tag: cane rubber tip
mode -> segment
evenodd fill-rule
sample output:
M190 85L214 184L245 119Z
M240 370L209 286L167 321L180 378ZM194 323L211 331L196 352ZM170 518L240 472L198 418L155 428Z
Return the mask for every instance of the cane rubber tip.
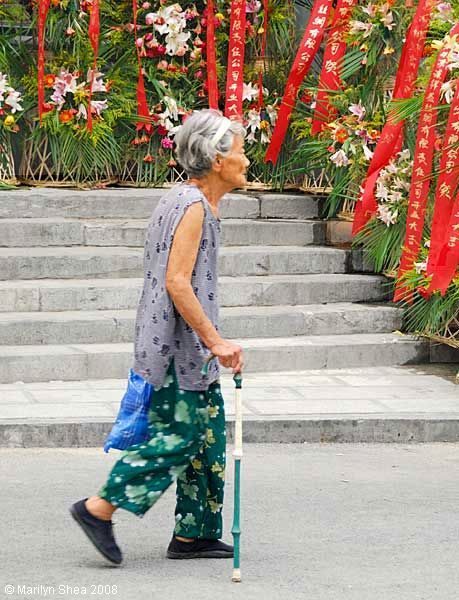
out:
M235 569L233 570L232 581L235 582L241 582L241 573L240 569Z

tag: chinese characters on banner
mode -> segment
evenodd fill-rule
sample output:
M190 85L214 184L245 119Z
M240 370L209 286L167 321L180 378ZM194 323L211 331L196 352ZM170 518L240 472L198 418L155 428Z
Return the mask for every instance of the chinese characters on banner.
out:
M93 0L92 2L89 23L88 33L93 52L93 68L91 74L89 85L89 88L87 129L92 132L92 107L91 103L92 93L96 70L99 45L100 25L100 21L99 0Z
M417 10L407 34L401 57L394 88L393 99L411 98L414 90L420 62L423 54L426 37L436 0L420 0ZM384 126L368 170L361 195L356 205L352 234L354 235L359 232L376 211L376 202L374 194L374 190L380 170L387 165L392 157L401 150L403 139L403 122L392 123L389 119Z
M319 88L314 116L311 131L313 135L321 132L325 125L331 121L336 113L336 110L332 107L328 101L328 91L339 90L342 86L341 76L342 66L342 62L346 52L346 43L343 39L353 8L357 4L357 0L338 0L334 16L333 24L329 36L324 54L322 69L319 81Z
M445 241L439 255L435 270L429 288L433 290L440 290L441 294L444 295L457 270L459 262L459 192L455 199L445 236Z
M265 163L270 161L274 164L277 162L278 156L288 128L291 113L295 105L299 88L310 67L322 41L333 2L333 0L316 0L313 7L307 27L288 78L277 120L265 158Z
M50 0L39 0L38 5L38 45L37 68L38 101L38 111L40 122L42 118L44 101L44 75L45 61L44 42L46 21L50 6Z
M207 16L206 45L207 71L208 96L209 108L214 109L218 109L218 89L217 70L216 57L215 34L215 26L214 21L215 15L214 4L214 0L207 0Z
M399 280L408 271L412 268L418 255L421 243L431 179L436 135L435 129L438 118L438 112L437 107L440 102L441 88L448 71L448 59L450 52L450 48L443 48L438 55L426 92L419 121L409 199L405 238L398 275ZM402 283L398 281L395 292L394 301L400 301L411 302L413 293ZM451 36L459 31L459 23L451 30Z
M232 0L231 5L231 12L228 57L226 95L225 112L225 116L233 120L242 120L243 83L243 76L245 44L246 14L246 4L245 0Z
M454 195L459 178L459 78L456 82L456 92L451 104L449 117L444 139L444 147L441 158L436 192L429 253L427 265L427 275L435 275L429 286L424 292L424 296L430 296L435 289L434 280L443 284L442 277L435 276L437 269L441 272L442 268L438 261L440 253L444 244L450 241L445 235L448 230L448 224L452 215ZM446 287L450 284L448 280Z

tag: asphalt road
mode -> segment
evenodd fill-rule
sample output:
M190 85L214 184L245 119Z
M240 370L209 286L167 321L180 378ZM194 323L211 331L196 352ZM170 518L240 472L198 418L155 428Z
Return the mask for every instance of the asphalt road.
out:
M98 555L71 519L67 509L73 501L96 492L116 458L116 451L107 456L97 449L0 449L0 598L79 598L129 600L289 599L334 600L456 600L459 595L459 444L418 445L253 445L246 445L243 464L241 584L231 583L232 560L169 561L164 557L173 526L174 493L171 489L142 520L122 510L115 514L115 533L126 558L121 568L113 567ZM225 511L225 540L231 541L233 475L230 463Z

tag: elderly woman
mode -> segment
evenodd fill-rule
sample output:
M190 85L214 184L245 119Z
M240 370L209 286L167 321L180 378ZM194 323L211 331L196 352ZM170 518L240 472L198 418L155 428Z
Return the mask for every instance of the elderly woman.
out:
M145 442L128 447L114 466L106 482L95 496L76 502L71 508L72 515L98 550L112 563L120 564L123 557L114 537L111 517L116 509L122 508L142 517L173 482L177 482L174 534L167 550L167 558L229 558L233 556L233 547L221 541L225 467L225 415L219 380L219 364L238 372L243 369L242 350L238 345L222 338L218 331L218 257L220 226L218 212L219 202L225 193L245 185L249 162L244 153L245 128L212 110L201 110L189 116L176 135L177 157L189 178L166 193L154 211L148 228L145 247L145 279L136 319L134 370L153 386L149 415L149 437ZM201 375L201 369L213 354L207 376Z

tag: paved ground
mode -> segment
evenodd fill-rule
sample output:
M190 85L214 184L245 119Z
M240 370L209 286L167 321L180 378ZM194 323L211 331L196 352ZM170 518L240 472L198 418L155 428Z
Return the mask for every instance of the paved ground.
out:
M380 441L384 442L403 441L430 442L459 440L459 387L456 383L457 364L436 364L434 365L315 370L299 372L253 373L245 375L243 386L244 434L246 441L267 442L325 441L366 442ZM0 384L0 446L18 447L99 446L114 422L126 384L125 380L88 381ZM223 375L222 382L228 421L234 419L234 384L230 375Z
M433 414L452 412L459 413L459 388L454 382L458 366L452 364L434 365L378 367L269 373L249 373L244 376L243 389L244 415L249 416L306 415L375 414L418 413ZM0 420L4 422L9 419L106 418L110 420L116 415L126 386L126 380L107 379L88 381L54 381L43 383L17 383L0 385ZM234 384L230 375L224 375L222 379L227 416L234 415Z
M143 520L121 510L115 517L117 538L126 556L122 568L110 567L91 547L66 512L72 501L97 490L118 454L104 455L100 449L0 449L2 564L0 575L0 598L115 598L127 600L170 598L192 600L235 599L254 600L262 595L265 600L303 599L326 600L454 600L459 586L457 559L459 551L459 444L411 445L246 445L243 461L242 584L231 583L231 561L169 561L163 557L173 522L174 495L171 489ZM232 468L229 469L225 518L226 539L231 539L232 499ZM116 586L117 593L91 594L91 585ZM29 595L17 592L18 586L45 586ZM5 584L14 586L14 594L5 595ZM45 596L46 586L54 586L55 594ZM86 587L86 594L74 590L75 586Z

